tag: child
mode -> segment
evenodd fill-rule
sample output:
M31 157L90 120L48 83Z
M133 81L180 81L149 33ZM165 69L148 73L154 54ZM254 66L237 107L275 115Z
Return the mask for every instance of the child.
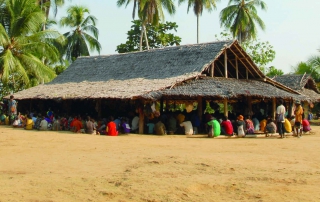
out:
M121 121L121 128L120 126L122 133L126 134L130 133L130 127L126 120L126 118L122 118Z
M243 116L241 115L239 115L237 121L237 133L238 137L245 137L245 123L243 119Z

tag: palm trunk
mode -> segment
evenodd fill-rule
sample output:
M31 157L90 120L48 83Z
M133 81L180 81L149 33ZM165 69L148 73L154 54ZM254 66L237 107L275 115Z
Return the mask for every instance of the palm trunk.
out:
M142 51L142 43L144 28L143 30L143 25L141 25L141 29L140 38L140 51Z
M199 14L197 14L197 43L199 43Z
M147 50L149 50L149 47L147 35L147 31L145 25L143 25L144 33L146 44Z

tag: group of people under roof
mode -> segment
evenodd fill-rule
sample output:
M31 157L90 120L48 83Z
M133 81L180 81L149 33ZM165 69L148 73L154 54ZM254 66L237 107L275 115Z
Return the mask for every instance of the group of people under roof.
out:
M148 107L144 111L146 116L144 130L147 134L164 135L183 134L188 135L192 135L200 133L204 134L207 133L209 137L217 137L221 135L244 137L248 134L264 133L266 137L279 133L281 138L285 138L285 133L292 133L300 138L303 132L307 132L311 130L309 121L304 116L304 112L299 100L295 102L294 115L288 118L286 108L283 104L283 100L279 100L276 112L276 119L274 120L269 116L263 116L256 114L244 116L240 114L229 113L230 117L225 116L217 110L212 114L206 113L200 118L198 112L192 109L187 109L183 112L171 112L162 114L153 107ZM131 113L128 117L119 117L115 119L111 116L98 120L87 115L83 116L79 115L73 116L59 116L49 109L48 111L39 114L26 111L25 114L17 113L17 102L12 95L6 104L1 103L1 109L0 124L12 125L14 127L24 128L27 130L55 130L53 131L66 130L76 133L81 133L116 136L119 134L139 133L139 115ZM313 119L309 115L308 119Z

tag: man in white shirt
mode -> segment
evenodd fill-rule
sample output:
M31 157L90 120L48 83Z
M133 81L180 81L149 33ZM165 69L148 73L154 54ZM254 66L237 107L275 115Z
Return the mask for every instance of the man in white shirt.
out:
M286 137L284 135L285 130L284 128L285 116L286 110L283 104L283 100L281 100L283 99L279 100L279 106L277 108L276 113L277 117L276 118L277 122L277 126L279 134L281 137L282 138Z

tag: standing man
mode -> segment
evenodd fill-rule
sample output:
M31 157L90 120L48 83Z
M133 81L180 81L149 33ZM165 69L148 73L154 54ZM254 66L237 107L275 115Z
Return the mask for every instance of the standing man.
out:
M11 125L14 120L17 114L17 102L18 101L14 100L14 96L12 95L11 94L10 99L8 102L8 114L10 118L10 123Z
M286 110L283 104L283 100L279 100L279 106L278 106L276 111L277 117L277 125L279 134L281 138L285 138L284 133L285 131L284 127L285 117Z
M296 101L296 108L294 114L295 112L295 127L294 125L296 133L296 134L298 138L301 138L302 132L301 128L302 120L303 109L301 105L301 102L300 101Z

